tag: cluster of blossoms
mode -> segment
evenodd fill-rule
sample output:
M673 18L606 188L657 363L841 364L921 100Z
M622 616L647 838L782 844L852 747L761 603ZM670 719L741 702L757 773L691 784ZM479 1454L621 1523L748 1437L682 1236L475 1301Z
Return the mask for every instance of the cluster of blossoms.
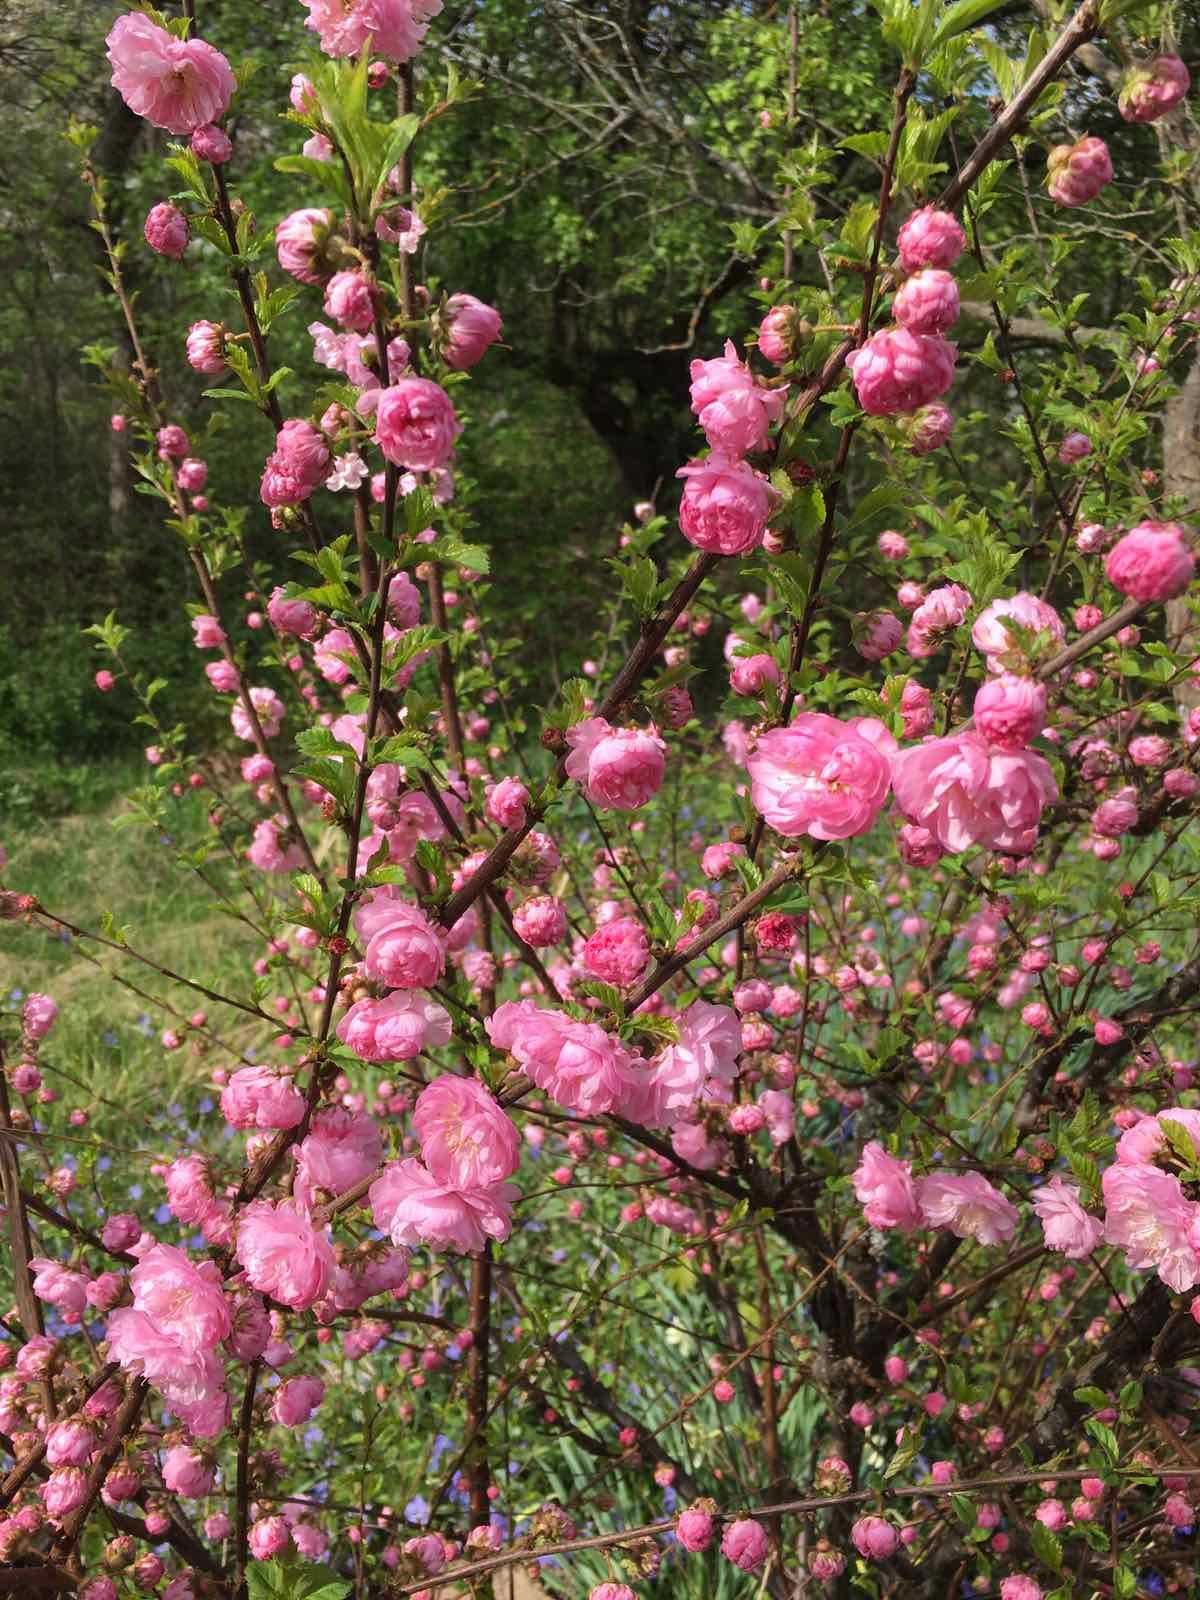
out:
M1089 596L1070 616L1034 593L956 581L893 528L876 539L883 563L908 563L890 608L856 616L844 652L874 665L906 651L914 670L846 701L836 653L785 662L778 599L747 593L724 642L730 688L754 718L722 729L739 802L726 830L688 804L654 833L674 732L683 761L693 702L678 681L640 705L633 677L542 740L560 759L547 790L506 768L526 755L491 725L497 688L457 703L454 651L440 656L440 714L404 699L430 651L418 583L364 539L362 595L281 585L247 594L246 627L281 686L244 681L251 651L207 592L191 632L244 754L238 771L259 810L239 838L259 930L271 904L253 1001L233 1009L270 1025L270 1055L211 1036L205 1012L160 1033L163 1051L229 1056L209 1072L216 1136L155 1162L153 1220L94 1203L70 1162L48 1171L37 1218L74 1236L71 1258L31 1257L30 1293L54 1314L53 1332L0 1343L0 1428L19 1456L0 1560L58 1549L77 1513L131 1506L191 1564L169 1575L160 1553L112 1538L84 1600L116 1600L116 1573L168 1600L204 1594L203 1564L165 1507L236 1492L239 1528L219 1500L201 1525L211 1547L237 1538L235 1562L330 1556L323 1497L275 1495L289 1440L250 1451L250 1422L322 1443L314 1417L374 1400L408 1424L450 1412L465 1357L471 1398L460 1468L441 1483L438 1443L420 1466L440 1527L402 1538L393 1506L350 1516L337 1569L471 1583L471 1561L576 1537L575 1522L553 1503L516 1528L498 1507L507 1473L529 1505L551 1474L514 1429L504 1470L486 1459L490 1410L522 1394L551 1428L578 1406L589 1450L651 1480L675 1534L669 1550L625 1534L622 1558L640 1577L710 1549L747 1575L784 1553L771 1519L694 1497L665 1443L675 1419L768 1393L753 1421L766 1439L797 1396L820 1393L827 1448L812 1477L833 1512L795 1556L817 1584L901 1582L949 1541L943 1511L959 1469L934 1449L1006 1469L1020 1380L990 1385L997 1338L975 1300L1028 1265L1029 1390L1047 1415L1078 1400L1054 1309L1070 1294L1096 1312L1081 1339L1098 1346L1128 1310L1075 1267L1108 1249L1176 1294L1200 1285L1200 1111L1176 1101L1196 1084L1193 1063L1165 1058L1152 1029L1187 1010L1187 984L1154 1010L1120 957L1147 971L1170 959L1138 923L1141 882L1100 877L1152 818L1196 798L1200 713L1168 739L1127 710L1081 714L1097 674L1073 663L1114 629L1102 584L1137 608L1179 599L1195 577L1191 534L1180 522L1144 519L1117 536L1086 523L1075 537ZM317 532L311 503L322 491L354 498L356 523L400 497L455 530L456 383L502 336L499 313L465 292L398 303L377 252L416 256L425 228L400 165L382 174L369 216L309 204L277 222L276 261L329 320L309 323L314 363L346 381L322 415L278 417L258 492L275 530ZM528 1317L523 1283L569 1255L536 1242L546 1218L591 1249L571 1262L601 1283L619 1240L648 1282L712 1280L716 1332L672 1329L671 1360L700 1350L700 1383L658 1423L655 1394L590 1370L571 1319ZM858 403L923 456L948 439L963 229L950 212L925 205L899 227L889 323L846 354ZM691 405L708 450L680 470L682 536L709 557L769 553L784 490L768 476L793 387L788 373L763 377L728 342L721 357L691 363ZM233 74L221 53L139 14L120 18L108 38L115 85L132 108L213 165L228 161ZM1069 1510L1048 1467L1033 1516L1055 1538L1138 1508L1155 1537L1197 1521L1165 1439L1136 1462L1166 1498L1085 1469ZM304 0L308 26L331 58L370 55L374 89L420 48L438 0ZM432 526L417 533L433 618L492 683L472 571ZM34 993L20 1007L12 1128L44 1143L54 1001ZM146 412L146 468L191 518L206 514L208 469L182 426ZM1062 914L1039 894L1047 821L1077 828L1075 853L1103 886L1095 909ZM953 1560L1030 1564L1008 1503L952 1495L976 1522ZM1103 141L1088 137L1050 153L1050 195L1063 206L1085 204L1113 174ZM1188 88L1183 63L1161 56L1128 77L1119 107L1135 123L1166 114ZM1001 1102L1016 1076L1037 1086L1033 1118L1012 1104L1012 1144L949 1117L968 1088ZM294 77L289 98L317 162L344 155L318 73ZM698 607L643 630L638 649L672 673L712 623ZM753 348L775 368L791 366L811 332L788 304L767 312ZM238 334L204 318L186 336L187 363L205 378L226 372ZM178 260L192 237L188 215L164 200L145 219L150 248ZM865 1438L909 1478L904 1521L866 1471ZM986 1568L971 1592L1042 1600L1036 1576ZM1141 1398L1086 1395L1097 1427L1136 1419ZM589 864L571 834L586 810L613 815ZM1074 430L1059 445L1059 464L1088 473L1092 438ZM1183 1390L1160 1433L1186 1435L1200 1373ZM960 667L941 697L917 673L954 650ZM295 777L290 742L299 718L318 758ZM704 1440L696 1451L736 1504L726 1458ZM799 1267L811 1274L791 1314L772 1303ZM744 1282L756 1273L761 1326L747 1343ZM610 1576L590 1600L636 1600L631 1586ZM1023 1223L1063 1265L1016 1249ZM4 917L36 917L36 902L3 891ZM517 1355L489 1394L489 1358L512 1345ZM788 842L767 881L764 829ZM232 808L214 799L208 822L227 839ZM830 1179L851 1149L853 1197ZM981 1279L972 1252L1007 1246ZM927 1283L908 1303L907 1265ZM465 596L440 581L456 565Z
M958 286L950 270L967 244L962 228L951 213L928 206L911 214L898 233L899 270L905 275L892 300L894 326L880 330L846 358L860 406L873 416L905 416L910 448L922 455L946 443L954 421L940 399L953 382L957 348L943 337L959 318Z

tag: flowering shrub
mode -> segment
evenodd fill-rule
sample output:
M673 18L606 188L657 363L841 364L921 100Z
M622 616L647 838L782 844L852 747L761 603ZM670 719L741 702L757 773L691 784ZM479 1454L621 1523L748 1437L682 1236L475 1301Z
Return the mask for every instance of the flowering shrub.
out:
M1116 180L1103 139L1063 142L1062 77L1129 8L1083 4L1053 40L1011 57L984 24L994 5L884 4L880 27L899 60L892 122L849 147L879 165L878 201L843 219L784 210L785 260L809 250L826 286L764 276L759 330L690 366L697 439L672 516L644 503L621 533L601 640L626 642L620 664L566 681L527 738L509 708L514 679L491 639L486 508L454 474L476 364L503 359L501 314L461 287L417 282L439 195L420 183L421 137L472 89L437 85L436 2L304 0L320 50L279 94L307 142L277 164L297 190L273 229L236 190L236 73L194 16L123 15L108 37L114 84L134 112L176 138L143 238L168 272L201 248L224 258L233 298L178 335L204 399L186 416L160 384L84 128L73 129L136 364L131 376L93 350L115 394L114 426L196 577L189 627L237 758L202 748L160 711L168 685L129 669L116 616L95 625L97 693L125 693L154 737L129 816L171 836L181 867L213 874L251 978L223 991L166 968L115 922L87 930L25 890L20 859L6 865L0 915L34 935L65 935L153 984L172 1102L137 1130L73 1071L54 997L16 994L4 1017L0 1149L13 1304L0 1345L3 1582L88 1598L486 1594L497 1570L525 1561L561 1594L736 1593L998 1594L1005 1600L1193 1589L1200 1290L1200 1109L1192 1105L1199 957L1193 507L1129 462L1155 431L1200 316L1200 240L1161 243L1162 273L1104 341L1076 338L1077 312L999 264L993 207L1035 139L1046 144L1047 235ZM1001 383L1026 483L985 495L963 466L978 419L954 411L964 369ZM203 451L214 403L261 429L260 485L213 482ZM1167 52L1132 69L1117 104L1134 126L1177 111L1188 70ZM971 148L929 106L969 82L1003 102ZM270 328L283 316L312 316L308 377L272 364ZM246 517L269 522L277 553L268 570L242 565ZM1048 314L1040 354L1017 353L1015 317L1034 302ZM946 337L980 299L991 330L973 343ZM871 610L842 606L852 572Z

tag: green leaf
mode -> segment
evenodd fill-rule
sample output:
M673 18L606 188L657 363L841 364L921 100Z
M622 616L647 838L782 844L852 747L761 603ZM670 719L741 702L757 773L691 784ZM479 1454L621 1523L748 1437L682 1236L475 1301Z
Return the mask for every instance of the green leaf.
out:
M1168 1117L1160 1117L1159 1125L1173 1152L1183 1164L1186 1171L1191 1172L1200 1167L1200 1153L1190 1132L1181 1124Z
M1007 0L957 0L949 8L936 27L932 41L935 48L942 45L948 40L976 26L1005 4Z
M1105 1392L1093 1386L1088 1386L1074 1390L1074 1397L1077 1402L1091 1409L1098 1410L1108 1408L1109 1400Z
M1063 1563L1063 1552L1061 1542L1055 1534L1041 1523L1035 1520L1030 1525L1030 1538L1035 1553L1041 1562L1056 1572L1061 1572Z
M1119 1458L1119 1444L1111 1428L1094 1417L1085 1421L1084 1427L1087 1433L1099 1446L1110 1464L1115 1466Z

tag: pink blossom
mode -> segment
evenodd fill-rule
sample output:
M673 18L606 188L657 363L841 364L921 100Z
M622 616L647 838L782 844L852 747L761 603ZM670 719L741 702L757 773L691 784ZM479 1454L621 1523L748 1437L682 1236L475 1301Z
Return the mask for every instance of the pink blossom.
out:
M863 1207L865 1219L874 1228L897 1228L908 1233L921 1226L922 1218L910 1164L889 1155L877 1141L870 1141L865 1145L853 1178L855 1193Z
M319 34L321 50L333 57L357 56L369 40L373 52L392 61L406 62L417 53L426 34L429 21L442 10L441 0L302 0L310 13L305 25Z
M855 1521L851 1529L851 1539L860 1555L870 1561L884 1561L894 1555L899 1545L899 1532L893 1525L881 1517L867 1516Z
M134 1310L151 1318L157 1332L190 1352L209 1351L230 1333L230 1311L221 1290L221 1273L214 1262L206 1260L194 1264L184 1251L172 1246L156 1244L146 1251L130 1274ZM112 1317L108 1326L111 1337Z
M271 1515L257 1519L251 1525L246 1536L250 1554L257 1560L269 1560L287 1548L289 1541L288 1525L283 1516Z
M1162 767L1170 757L1171 749L1169 741L1160 735L1142 735L1130 740L1127 749L1130 760L1138 767Z
M967 732L943 738L934 738L899 752L892 761L892 784L898 807L908 819L928 829L946 851L958 853L976 844L1024 855L1033 848L1043 807L1057 798L1057 787L1047 762L1031 751L1005 752L992 750L978 735Z
M976 693L973 710L975 725L979 733L995 747L1009 752L1022 750L1041 732L1045 724L1047 694L1044 685L1032 678L1003 673L987 679Z
M1137 823L1139 813L1137 790L1131 785L1126 785L1114 794L1109 796L1096 807L1090 819L1093 833L1103 838L1118 838L1132 829Z
M264 819L255 825L252 842L246 852L246 857L254 867L263 872L291 872L301 868L304 860L303 853L298 843L290 836L290 823L282 812L270 818Z
M190 1155L177 1158L167 1166L165 1181L168 1203L175 1216L185 1224L198 1224L212 1206L214 1197L206 1157ZM134 1243L140 1231L140 1227L129 1242Z
M931 730L933 722L933 712L932 697L929 690L915 679L906 679L902 690L899 708L903 718L903 734L906 739L919 739Z
M972 626L972 642L988 659L988 671L999 672L1005 670L999 658L1006 653L1019 649L1017 635L1005 627L1005 619L1010 619L1028 632L1049 634L1054 643L1062 644L1065 640L1065 627L1054 608L1036 596L1025 592L994 600L979 615Z
M266 461L260 487L260 499L269 507L297 504L309 498L324 481L329 471L331 456L324 435L305 419L289 419L278 431L274 450Z
M912 413L900 426L909 448L914 455L925 456L944 446L952 435L954 427L954 415L942 401L934 401Z
M445 971L446 943L444 934L416 904L400 900L377 899L358 908L355 919L358 930L365 943L363 969L368 976L391 987L420 989L430 987Z
M1190 75L1187 67L1177 55L1164 53L1132 69L1125 77L1118 99L1118 109L1123 119L1131 123L1150 123L1158 120L1169 112L1185 98L1190 88Z
M352 332L366 334L373 329L376 306L376 296L371 282L364 272L345 270L334 273L326 285L324 307L326 313L342 326Z
M187 218L179 209L169 202L160 202L151 208L145 219L143 230L144 237L150 248L158 254L171 259L180 259L186 248L189 237L189 227Z
M275 1204L262 1200L254 1201L240 1213L237 1229L235 1255L252 1287L269 1298L300 1311L325 1296L336 1266L327 1231L316 1228L306 1210L296 1200L284 1199Z
M237 1070L223 1089L220 1102L222 1114L230 1125L239 1129L284 1129L297 1126L304 1116L305 1101L291 1078L280 1074L267 1066L251 1065Z
M793 305L775 306L764 316L759 326L757 337L757 347L762 356L774 365L781 366L793 359L802 335L801 322Z
M222 165L231 158L233 151L232 141L223 129L213 123L207 123L193 130L190 140L190 148L197 158L213 165Z
M1015 1232L1018 1214L1014 1206L979 1173L971 1172L958 1175L932 1174L917 1181L917 1195L923 1221L927 1227L946 1229L960 1238L972 1238L981 1244L992 1245L1006 1242Z
M383 391L375 413L375 438L387 460L410 471L426 471L445 466L451 456L461 427L449 396L440 386L427 378L403 378Z
M952 267L966 247L966 237L956 218L950 213L930 205L911 214L899 231L897 240L901 264L906 272L914 272L926 267L947 268Z
M936 653L946 636L961 624L973 602L969 591L956 584L938 586L919 600L913 613L908 630L908 648L915 657L924 658Z
M1092 442L1087 434L1077 431L1071 431L1063 438L1058 451L1058 458L1061 463L1069 465L1086 458L1092 451Z
M876 662L883 660L898 648L904 636L904 624L891 612L884 609L856 615L853 625L853 640L856 651L867 661Z
M886 560L897 561L906 559L910 553L910 548L908 540L896 530L888 529L880 533L877 540L877 547L881 556Z
M216 121L226 110L237 84L226 57L201 38L179 39L138 12L118 17L107 37L107 56L112 65L112 84L134 113L172 134L189 134L199 127Z
M720 1548L723 1555L741 1570L748 1572L755 1572L763 1565L769 1551L769 1540L766 1532L759 1522L750 1518L738 1518L727 1524L722 1535Z
M443 354L448 365L455 370L466 370L475 366L482 358L489 346L499 339L502 331L501 316L494 308L467 293L455 293L448 298L444 310L445 336Z
M176 481L179 487L192 496L198 496L207 483L208 473L207 463L200 458L188 457L181 462L176 472Z
M530 797L526 786L520 779L510 776L501 780L488 791L486 808L489 818L505 830L522 827L525 821Z
M600 809L636 810L649 801L662 785L665 767L665 745L652 724L646 728L614 728L605 719L596 717L576 724L567 730L566 737L570 751L565 764L566 775L581 783L590 802Z
M1125 1250L1127 1266L1136 1271L1153 1268L1168 1286L1180 1293L1200 1283L1200 1258L1193 1244L1200 1208L1186 1197L1177 1176L1153 1166L1119 1160L1103 1172L1102 1185L1106 1209L1104 1232L1105 1242Z
M405 990L399 990L380 1000L363 999L352 1005L337 1025L336 1036L365 1061L381 1063L414 1059L420 1052L445 1046L451 1038L451 1020L445 1009L422 995Z
M632 1064L627 1048L595 1024L577 1022L562 1013L538 1008L528 1001L502 1003L485 1025L494 1047L512 1054L535 1084L564 1105L588 1115L600 1115L612 1110L621 1101L630 1079Z
M211 1460L199 1451L189 1446L180 1444L171 1447L164 1452L162 1460L162 1475L164 1486L169 1490L190 1499L200 1499L211 1493L215 1482L215 1469Z
M709 1548L713 1538L714 1526L712 1514L700 1506L694 1506L680 1513L676 1521L675 1534L680 1545L690 1553L698 1553Z
M800 713L786 728L774 729L760 737L747 763L753 803L767 823L786 838L806 834L815 839L844 839L870 830L885 802L890 786L889 759L873 739L851 725L822 713Z
M276 250L280 268L302 283L321 284L331 274L325 260L326 248L334 219L332 212L324 209L307 208L290 213L278 222L275 229Z
M764 449L768 440L770 426L780 418L785 399L785 389L768 389L758 384L747 366L738 359L732 341L726 341L723 357L707 360L696 360L691 363L691 404L712 449L736 457Z
M649 944L645 931L634 918L619 917L600 926L587 940L582 951L582 962L591 976L621 988L631 986L644 972L649 956Z
M758 545L780 497L767 478L734 455L715 448L704 460L694 460L678 470L676 476L686 480L679 512L679 525L686 539L696 547L714 554L729 556L747 553Z
M765 653L759 653L751 656L734 658L730 671L730 687L735 694L750 697L762 695L768 685L778 685L780 681L780 671L773 657Z
M475 1079L446 1074L429 1084L418 1097L411 1118L412 1129L419 1141L423 1160L434 1179L460 1189L482 1189L501 1182L515 1173L520 1161L520 1139L516 1128L488 1090Z
M394 1244L412 1246L423 1244L434 1250L451 1250L461 1254L477 1254L490 1239L502 1243L511 1231L511 1207L519 1192L514 1185L502 1182L465 1190L439 1181L420 1161L410 1159L388 1164L368 1192L376 1227L387 1233Z
M522 902L513 913L513 925L518 936L533 949L549 948L562 942L567 934L567 921L565 908L560 900L550 895L536 895Z
M1051 199L1066 207L1079 207L1093 200L1113 178L1113 169L1107 146L1103 140L1094 136L1084 136L1072 144L1060 144L1050 151L1047 162L1047 188Z
M950 273L940 268L926 268L915 273L904 281L894 297L892 312L895 322L915 334L942 334L957 321L959 314L959 294L956 281Z
M297 1148L294 1194L307 1205L311 1205L318 1189L331 1196L340 1195L376 1170L382 1160L384 1146L379 1126L369 1114L334 1105L321 1110L313 1117L309 1132Z
M88 1280L84 1274L73 1271L60 1263L43 1257L34 1257L29 1263L33 1276L32 1287L37 1298L58 1307L67 1317L77 1320L87 1305L86 1295Z
M1033 1192L1032 1207L1041 1222L1046 1247L1064 1254L1071 1259L1083 1259L1095 1249L1104 1231L1103 1223L1088 1213L1080 1203L1078 1188L1056 1175Z
M1017 1574L1000 1579L1000 1600L1042 1600L1043 1591L1040 1585L1030 1576Z
M1182 527L1174 522L1143 521L1122 537L1107 555L1104 569L1111 584L1122 593L1143 603L1165 601L1181 594L1189 587L1195 572L1195 558Z
M61 1521L86 1501L88 1486L88 1476L80 1467L67 1465L55 1468L41 1486L39 1492L47 1514L53 1519Z
M275 1421L286 1427L295 1427L308 1421L322 1403L325 1393L325 1384L316 1376L299 1376L283 1383L276 1392L272 1404L272 1415Z
M268 619L277 632L301 638L311 638L319 623L319 612L311 602L301 599L288 597L280 585L273 590L268 603L267 611Z
M59 1009L56 1002L48 995L38 992L28 994L23 1004L21 1016L24 1034L31 1041L39 1041L45 1037L53 1027L57 1019Z
M939 335L916 334L902 327L877 331L860 348L848 354L847 361L859 403L868 414L884 416L913 411L939 398L952 385L957 348Z

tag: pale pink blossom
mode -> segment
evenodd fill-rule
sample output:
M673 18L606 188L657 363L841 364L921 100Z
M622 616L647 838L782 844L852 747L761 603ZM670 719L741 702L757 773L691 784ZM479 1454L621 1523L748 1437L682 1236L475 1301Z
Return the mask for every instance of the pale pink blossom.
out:
M431 1082L418 1097L411 1116L411 1127L420 1143L422 1159L435 1179L462 1190L484 1188L510 1178L520 1161L520 1139L516 1128L489 1091L475 1079L446 1074Z
M1016 1208L979 1173L970 1172L957 1175L934 1173L917 1181L917 1196L922 1218L926 1226L948 1230L959 1238L972 1238L985 1246L1006 1242L1015 1232L1018 1216Z
M980 612L972 627L972 642L988 659L988 671L1000 672L1005 669L1000 658L1006 653L1020 649L1017 634L1005 626L1008 619L1031 634L1046 633L1056 645L1065 642L1065 628L1056 610L1038 597L1025 591L995 600Z
M1057 797L1057 786L1047 762L1031 751L1008 752L993 750L979 735L968 732L930 740L900 751L892 760L892 785L897 805L909 820L929 830L947 852L958 853L976 844L1024 855L1033 849L1043 808Z
M863 1207L865 1219L874 1228L897 1228L909 1233L922 1225L922 1217L910 1163L889 1155L877 1141L870 1141L864 1146L859 1163L853 1175L855 1193Z
M235 1255L250 1285L269 1298L296 1309L304 1309L323 1297L332 1281L336 1263L326 1230L316 1228L306 1209L295 1200L286 1199L274 1204L263 1200L254 1201L240 1213L237 1229Z
M365 1061L381 1063L414 1059L420 1052L445 1046L451 1038L451 1018L444 1008L420 994L406 990L398 990L381 1000L363 999L352 1005L336 1026L337 1037Z
M1080 1259L1090 1254L1099 1242L1104 1230L1103 1222L1088 1213L1080 1203L1078 1187L1056 1175L1032 1193L1032 1206L1042 1225L1046 1247L1064 1254L1071 1259Z
M334 1105L321 1110L313 1117L309 1132L297 1148L294 1194L307 1205L312 1205L317 1189L331 1196L340 1195L376 1170L382 1160L384 1149L381 1132L374 1118L366 1113Z
M306 25L319 35L321 49L332 57L357 56L369 40L373 53L393 61L407 62L420 50L430 20L442 10L441 0L302 0L309 12Z
M1200 1207L1186 1197L1178 1177L1153 1166L1119 1160L1104 1171L1102 1185L1105 1204L1104 1240L1124 1251L1127 1265L1134 1271L1154 1269L1169 1287L1181 1293L1200 1283L1200 1256L1195 1247Z
M107 36L107 54L112 67L112 84L133 112L170 133L182 135L215 121L225 113L236 87L233 71L222 53L200 38L180 39L136 11L119 17Z
M807 835L818 840L844 839L870 830L887 798L890 785L889 757L866 732L826 714L802 712L786 727L772 730L760 737L747 763L753 803L768 825L787 838Z
M304 1117L305 1100L291 1077L279 1073L267 1066L250 1065L236 1070L223 1090L220 1103L222 1114L231 1126L238 1129L285 1129L297 1126Z
M410 1159L389 1164L368 1192L376 1227L388 1234L394 1244L412 1246L425 1245L434 1250L449 1250L462 1254L478 1254L489 1240L503 1242L511 1230L511 1207L519 1193L514 1185L502 1182L466 1190L438 1181L420 1161Z

